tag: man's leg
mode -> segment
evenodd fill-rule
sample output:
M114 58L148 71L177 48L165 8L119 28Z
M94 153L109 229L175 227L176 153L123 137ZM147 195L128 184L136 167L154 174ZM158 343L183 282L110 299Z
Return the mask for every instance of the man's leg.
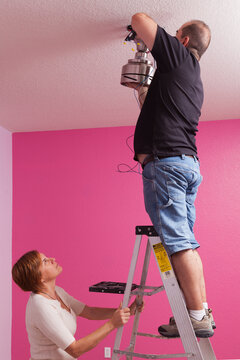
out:
M190 310L203 310L203 302L206 302L205 285L203 274L201 259L198 255L196 250L186 250L175 253L171 257L173 266L182 291L183 291L187 307Z
M196 336L201 337L211 337L214 333L212 326L212 320L209 315L207 315L203 306L203 302L206 298L205 291L205 284L203 276L202 263L200 258L195 250L184 250L173 254L171 257L172 263L180 286L183 292L190 317ZM161 335L168 337L179 337L178 329L174 318L170 318L169 324L160 326L158 330Z
M203 304L206 300L205 285L203 275L202 264L196 250L191 250L198 247L199 245L194 236L193 229L195 218L195 210L194 203L196 196L198 187L201 181L201 176L199 170L199 165L193 158L185 157L173 157L160 160L155 159L152 163L147 164L143 172L144 196L146 209L150 217L155 228L172 258L173 265L179 282L186 299L187 307L191 310L203 310Z
M193 250L193 252L196 258L196 262L197 261L200 274L200 285L202 300L203 303L205 303L207 302L206 291L205 281L204 276L203 267L202 263L201 258L197 250Z
M187 204L191 204L191 209L193 209L197 188L201 181L199 170L199 164L191 158L183 156L160 159L155 158L153 162L148 163L144 168L143 173L144 194L145 206L155 228L163 242L168 253L172 258L172 262L179 282L185 297L190 316L196 335L200 337L208 337L214 334L209 316L206 316L203 306L203 300L205 300L204 289L204 280L202 276L202 265L194 250L199 245L195 239L189 225L189 218L191 214L191 223L193 226L195 215L189 212L190 208ZM172 317L169 324L160 326L159 329L160 334L169 337L178 337L179 333L175 322ZM187 200L186 197L186 185L190 189L191 184L191 192L187 191Z

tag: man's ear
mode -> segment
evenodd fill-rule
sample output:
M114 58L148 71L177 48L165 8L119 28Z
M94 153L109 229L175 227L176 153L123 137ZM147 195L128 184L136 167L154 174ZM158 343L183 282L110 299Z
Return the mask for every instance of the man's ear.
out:
M182 43L186 48L188 46L189 40L190 40L188 36L185 36L183 39Z

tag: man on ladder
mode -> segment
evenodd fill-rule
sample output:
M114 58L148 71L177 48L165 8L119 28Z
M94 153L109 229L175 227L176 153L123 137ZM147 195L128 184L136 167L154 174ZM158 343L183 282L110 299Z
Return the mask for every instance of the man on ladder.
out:
M137 37L143 41L151 52L157 64L157 68L153 79L148 91L144 84L138 88L140 102L142 107L135 130L134 141L135 160L141 163L143 170L143 179L145 206L153 224L162 241L167 252L171 259L178 281L183 292L190 317L196 336L211 337L214 333L213 329L215 325L207 303L202 263L197 250L199 245L194 236L193 227L195 220L195 210L194 203L201 180L195 137L203 100L203 89L200 74L199 60L209 45L211 36L209 27L202 21L196 20L186 23L177 30L175 37L171 36L152 19L147 14L138 13L133 16L131 25ZM160 334L166 337L179 337L178 331L174 318L171 318L169 324L160 326L159 330Z

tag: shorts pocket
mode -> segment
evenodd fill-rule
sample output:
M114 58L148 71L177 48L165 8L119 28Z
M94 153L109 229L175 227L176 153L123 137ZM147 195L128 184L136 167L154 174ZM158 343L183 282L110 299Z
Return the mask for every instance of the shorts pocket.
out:
M172 205L173 204L173 200L169 197L168 201L164 206L163 204L161 208L163 209L168 207Z

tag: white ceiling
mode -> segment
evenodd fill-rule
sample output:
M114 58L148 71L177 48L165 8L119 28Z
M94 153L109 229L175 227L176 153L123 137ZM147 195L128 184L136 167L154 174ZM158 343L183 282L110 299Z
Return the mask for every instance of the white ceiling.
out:
M208 50L201 60L202 76L205 88L205 99L201 120L240 119L240 0L60 0L0 0L0 125L13 132L64 129L71 129L134 125L139 111L133 91L120 85L121 69L128 59L134 57L133 43L122 44L127 33L126 26L130 23L132 14L145 11L172 35L185 22L192 19L203 19L212 29L212 42Z

